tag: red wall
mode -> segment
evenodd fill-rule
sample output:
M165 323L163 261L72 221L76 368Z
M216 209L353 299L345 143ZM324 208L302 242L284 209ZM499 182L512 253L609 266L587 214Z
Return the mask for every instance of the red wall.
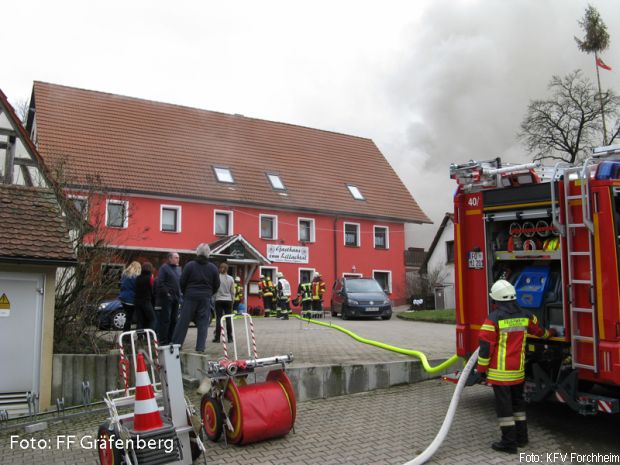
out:
M240 234L264 255L268 244L303 245L298 239L298 218L312 218L315 222L315 242L305 244L309 249L309 263L305 264L273 262L271 266L284 273L295 290L298 284L298 268L314 268L322 274L327 288L324 304L328 307L331 296L331 288L336 278L353 271L372 277L372 270L388 270L392 272L392 291L389 298L402 305L407 300L404 260L404 224L387 222L382 220L375 221L315 214L303 212L292 212L151 198L111 196L110 198L129 201L129 215L127 229L100 227L110 243L131 249L194 250L199 243L205 242L209 243L219 239L214 234L214 210L233 211L233 234ZM181 233L160 231L160 205L181 206ZM278 215L277 240L267 240L259 238L260 214ZM360 247L352 247L344 245L344 222L360 223ZM374 248L373 225L388 226L389 233L387 250ZM99 217L103 225L105 211L105 198L90 199L89 218L92 224ZM249 305L258 305L258 298L250 299ZM258 280L258 270L252 280Z

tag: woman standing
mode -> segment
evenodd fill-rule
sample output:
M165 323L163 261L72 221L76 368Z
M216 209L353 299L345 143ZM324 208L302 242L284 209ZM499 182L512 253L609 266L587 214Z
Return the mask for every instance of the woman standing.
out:
M219 265L219 274L220 286L218 290L215 294L215 302L216 324L213 342L219 342L221 334L221 319L223 315L228 315L232 313L232 306L235 293L235 286L233 278L227 274L228 266L225 262ZM231 319L226 319L227 335L227 341L231 343L233 339Z
M135 304L135 293L137 276L141 274L141 266L139 262L133 261L126 267L121 276L120 292L119 297L125 312L126 320L122 331L127 331L131 330L131 326L133 321Z
M151 263L145 262L142 266L141 273L136 279L135 304L135 308L137 312L138 320L144 329L150 329L155 330L156 326L156 318L153 305L154 296L153 291L153 276L152 278L153 267Z

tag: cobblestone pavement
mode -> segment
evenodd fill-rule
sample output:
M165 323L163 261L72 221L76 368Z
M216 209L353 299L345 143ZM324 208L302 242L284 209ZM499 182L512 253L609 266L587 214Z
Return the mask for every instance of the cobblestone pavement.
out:
M236 446L207 442L207 460L209 464L239 465L244 464L356 464L403 464L421 452L430 443L441 425L455 386L438 380L430 380L418 384L354 395L299 403L295 431L285 437L245 446ZM531 444L520 451L531 454L529 463L587 463L546 454L570 454L611 453L620 454L617 438L619 419L609 416L579 417L560 405L542 405L528 408ZM501 454L490 449L490 443L498 438L498 429L492 407L492 392L489 387L478 386L465 389L451 430L446 441L430 462L437 464L505 464L526 463L526 456ZM98 464L96 452L73 444L70 448L57 447L56 438L65 439L65 435L83 436L96 434L97 427L107 414L99 413L53 425L46 431L32 434L4 432L0 434L0 462L5 465L22 464ZM42 450L29 446L22 451L17 443L11 446L11 434L17 434L19 439L43 439L42 445L51 449ZM205 463L199 458L195 464Z
M208 464L403 464L421 452L431 442L441 425L455 386L436 379L417 384L353 395L299 403L295 432L284 437L242 447L208 442ZM492 391L489 387L477 386L465 390L452 428L446 441L430 463L443 464L588 463L546 454L595 453L616 453L620 461L620 446L617 439L620 423L620 416L581 417L562 405L545 404L528 407L531 444L522 451L536 456L510 456L492 451L489 446L499 435L492 403ZM339 331L292 320L255 319L259 357L294 352L296 365L352 364L404 360L404 356L359 343ZM22 430L0 432L0 464L98 464L96 452L75 444L68 448L56 440L66 440L68 435L85 436L95 435L108 412L99 412L54 424L51 420L47 431L28 434ZM335 318L332 322L347 328L361 336L401 347L421 350L431 359L445 359L454 353L454 326L397 320L345 321ZM206 354L215 359L222 355L221 345L208 342ZM194 348L195 329L191 328L185 346L186 351ZM15 441L11 445L11 434L16 439L36 442L22 449ZM199 399L187 389L193 401L199 405Z
M410 357L356 342L352 337L338 330L301 321L295 318L280 320L272 318L255 318L254 323L259 357L285 354L292 352L295 359L293 366L315 366L320 365L382 362L406 360ZM445 360L455 353L455 332L454 325L406 321L394 317L389 321L375 320L353 320L343 321L339 318L328 317L318 321L343 327L364 338L378 341L398 347L423 351L430 360L439 359ZM205 354L215 360L222 356L222 344L213 343L213 324L209 329ZM242 320L235 320L235 334L239 335L238 350L246 351L244 330ZM184 346L184 351L195 349L196 329L190 327Z

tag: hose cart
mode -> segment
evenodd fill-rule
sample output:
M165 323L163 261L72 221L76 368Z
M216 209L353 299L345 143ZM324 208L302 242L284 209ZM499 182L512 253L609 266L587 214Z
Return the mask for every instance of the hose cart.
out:
M225 440L234 444L248 444L267 439L286 435L294 426L296 415L296 402L293 387L285 371L285 365L293 360L292 354L263 358L257 358L256 343L251 315L245 314L240 316L226 315L222 318L222 329L226 318L230 318L234 334L234 318L243 318L247 343L248 359L237 358L236 336L233 343L234 356L230 360L228 356L227 346L224 342L224 357L218 361L209 363L199 390L203 395L201 403L201 415L206 435L211 441L217 441L226 428ZM258 371L268 371L264 382L256 382ZM253 384L247 381L252 373L254 380Z

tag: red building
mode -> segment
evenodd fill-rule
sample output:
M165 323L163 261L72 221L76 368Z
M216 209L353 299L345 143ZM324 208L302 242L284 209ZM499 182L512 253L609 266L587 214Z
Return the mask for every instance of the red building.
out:
M330 287L336 277L348 274L374 276L398 304L406 298L404 254L404 223L426 223L430 222L374 143L368 139L286 124L44 83L34 82L28 126L42 156L50 166L62 166L67 189L92 222L101 223L110 243L158 266L170 249L183 253L182 262L190 260L199 242L211 243L216 260L226 260L249 288L249 306L258 305L255 282L260 274L283 272L295 289L303 275L319 271L328 285L327 305L331 297ZM97 194L84 197L94 187Z

